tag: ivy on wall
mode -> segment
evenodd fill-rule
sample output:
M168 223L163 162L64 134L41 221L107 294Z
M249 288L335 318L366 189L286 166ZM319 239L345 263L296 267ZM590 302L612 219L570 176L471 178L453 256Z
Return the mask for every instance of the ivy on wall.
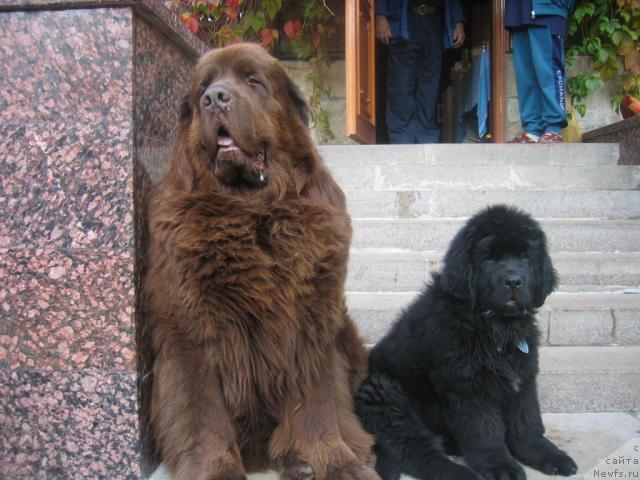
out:
M181 21L199 37L205 44L212 48L244 41L260 42L267 49L294 53L298 59L308 62L310 68L307 78L311 86L311 94L309 101L311 111L312 127L319 133L321 142L326 142L334 139L335 135L331 128L328 113L321 102L330 96L327 77L330 60L326 48L328 39L335 33L334 13L324 0L168 0L165 6L179 13Z
M567 54L567 65L569 69L579 55L587 55L593 60L588 66L586 72L569 77L567 82L568 90L573 102L574 109L583 117L586 112L586 107L583 102L590 93L602 87L605 81L614 80L620 82L620 87L615 93L611 101L612 108L619 112L621 102L627 94L640 98L640 44L638 40L640 33L640 0L578 0L569 20L568 31L569 48Z

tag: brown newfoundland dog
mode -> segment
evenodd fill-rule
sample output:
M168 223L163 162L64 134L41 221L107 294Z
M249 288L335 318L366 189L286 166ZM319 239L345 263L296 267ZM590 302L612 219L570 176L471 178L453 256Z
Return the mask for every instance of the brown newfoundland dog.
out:
M182 117L169 171L152 193L149 221L150 234L149 267L145 285L155 356L151 410L152 427L162 457L176 480L218 479L237 480L249 473L275 467L287 478L377 480L377 474L370 468L372 439L361 427L353 411L352 396L366 373L366 353L346 310L343 290L351 231L343 194L320 159L309 135L307 104L277 61L257 45L241 44L209 52L198 62Z

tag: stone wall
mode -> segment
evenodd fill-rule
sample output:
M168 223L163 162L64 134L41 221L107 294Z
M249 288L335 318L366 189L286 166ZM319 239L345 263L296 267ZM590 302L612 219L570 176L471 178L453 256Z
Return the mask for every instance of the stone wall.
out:
M330 66L328 74L328 85L330 92L330 96L322 103L329 113L330 123L336 137L331 141L326 143L335 144L354 144L355 142L346 136L346 96L345 85L346 81L345 72L345 60L333 60ZM288 74L292 79L300 88L307 99L311 94L311 84L307 78L309 71L308 63L300 61L285 61L284 64ZM317 143L321 143L319 135L314 131L312 131L313 138Z
M141 473L136 370L149 370L147 365L136 366L136 321L141 322L136 294L144 257L144 196L150 184L142 162L153 172L162 169L180 101L201 46L159 2L102 5L64 1L53 4L30 0L25 3L0 0L0 176L1 215L0 235L0 478L139 478Z

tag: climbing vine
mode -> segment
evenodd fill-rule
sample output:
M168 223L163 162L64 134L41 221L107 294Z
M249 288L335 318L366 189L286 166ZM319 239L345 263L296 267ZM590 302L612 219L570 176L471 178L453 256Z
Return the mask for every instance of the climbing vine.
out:
M166 6L179 12L181 21L199 37L209 47L218 47L242 41L260 42L266 48L272 51L291 52L300 60L308 62L309 68L307 79L312 88L309 103L311 111L312 125L318 133L322 142L331 141L335 136L331 128L327 110L323 107L323 101L330 96L327 77L330 60L327 51L327 41L335 32L335 14L324 0L169 0Z
M570 18L568 28L568 38L570 46L567 55L567 67L570 67L579 55L589 55L593 60L586 72L569 77L567 84L569 93L573 101L574 109L583 116L586 112L586 107L583 102L590 93L602 87L604 82L611 79L619 81L620 86L611 100L612 108L619 112L620 105L626 94L640 98L640 45L638 38L640 31L640 0L578 0Z

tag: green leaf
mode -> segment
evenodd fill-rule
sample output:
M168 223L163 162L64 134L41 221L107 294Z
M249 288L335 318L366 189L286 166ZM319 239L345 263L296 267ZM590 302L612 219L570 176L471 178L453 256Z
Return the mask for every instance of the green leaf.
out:
M597 78L591 78L587 80L586 80L585 84L587 89L590 91L593 91L597 89L603 85L603 83L601 79Z
M619 46L625 35L624 32L620 31L617 31L613 33L612 38L614 45Z
M600 38L596 37L593 37L587 40L586 49L587 52L593 55L597 55L597 54L601 47L602 46Z
M609 57L609 52L605 49L600 49L597 53L597 57L600 62L605 62Z
M632 30L627 27L628 26L623 26L622 29L629 34L632 39L634 41L638 39L638 34Z
M581 7L576 8L574 12L573 13L573 17L577 23L580 23L582 19L583 19L585 15L585 11L584 6L579 6Z
M598 27L599 31L604 33L611 34L613 31L608 17L601 17L598 23Z
M251 20L250 25L251 29L255 32L258 33L266 26L266 22L265 15L263 11L258 11L255 15Z

